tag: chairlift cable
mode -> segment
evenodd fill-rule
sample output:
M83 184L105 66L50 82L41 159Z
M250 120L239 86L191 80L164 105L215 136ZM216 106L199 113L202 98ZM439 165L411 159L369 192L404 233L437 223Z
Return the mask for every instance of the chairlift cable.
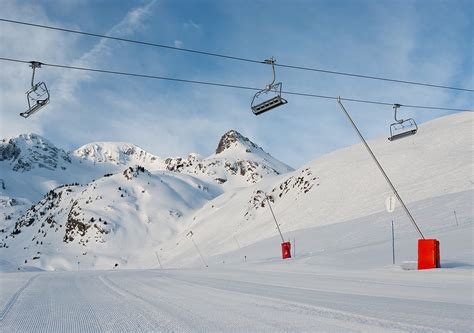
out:
M185 83L196 84L229 88L256 91L260 91L260 88L238 85L213 82L205 81L184 79L151 75L118 71L91 68L65 65L48 63L42 63L42 66L93 72L116 75L153 79L178 82ZM405 108L425 109L440 110L461 112L472 111L467 109L451 108L432 106L427 106L403 104ZM338 97L315 94L290 91L282 91L283 94L307 97L324 99L337 100ZM348 98L341 98L342 101L355 102L360 103L382 105L393 106L395 103L358 99ZM0 57L0 60L19 63L30 63L30 61L16 59L10 58Z
M266 63L258 60L234 56L217 53L179 47L168 45L130 39L82 31L45 25L26 22L1 18L0 21L10 23L24 25L34 27L71 33L125 42L168 49L178 51L204 55L239 61L253 63L264 64ZM345 72L302 66L286 64L274 64L277 66L285 68L316 72L328 74L344 76L382 81L405 84L421 86L432 88L446 89L469 92L474 92L474 89L434 84L412 81L395 79L384 77L367 75Z

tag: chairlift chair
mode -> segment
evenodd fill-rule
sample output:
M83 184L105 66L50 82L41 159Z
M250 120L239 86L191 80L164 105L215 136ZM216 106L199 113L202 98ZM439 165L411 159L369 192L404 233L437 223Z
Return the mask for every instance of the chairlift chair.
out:
M281 96L282 84L281 82L275 84L276 77L274 63L275 65L275 60L273 57L270 59L265 59L264 63L272 65L273 78L272 82L263 89L257 92L254 96L251 103L251 107L252 111L255 115L259 115L270 110L287 103L287 101ZM268 96L273 96L269 98Z
M40 109L48 104L50 99L50 95L47 87L44 82L34 83L35 69L37 68L41 68L42 63L35 61L31 61L30 66L33 70L31 82L31 89L26 92L28 104L28 110L19 114L23 117L27 118L31 115L36 112Z
M394 141L417 133L418 127L414 119L413 118L403 119L397 119L397 112L401 105L399 104L394 104L393 109L394 107L394 118L396 122L390 125L390 137L387 139L390 141Z

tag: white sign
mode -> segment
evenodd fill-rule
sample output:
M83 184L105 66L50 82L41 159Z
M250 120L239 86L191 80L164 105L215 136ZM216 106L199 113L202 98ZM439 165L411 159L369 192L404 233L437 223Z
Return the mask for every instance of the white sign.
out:
M385 205L386 203L386 208L387 212L391 213L394 212L396 203L396 198L394 196L390 195L386 200Z

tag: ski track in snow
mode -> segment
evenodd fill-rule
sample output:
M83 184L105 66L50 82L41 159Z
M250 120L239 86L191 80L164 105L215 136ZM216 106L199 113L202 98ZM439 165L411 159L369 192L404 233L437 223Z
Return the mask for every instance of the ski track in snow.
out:
M454 331L467 332L472 330L473 304L460 304L420 299L407 299L382 296L355 294L349 292L320 290L306 287L311 283L316 289L323 280L333 279L334 288L349 282L339 276L322 276L306 274L305 287L295 287L297 281L305 275L286 272L271 272L259 271L252 273L239 268L212 270L93 271L85 272L47 272L35 274L15 292L1 312L0 323L0 332L93 332L208 331L215 332L286 331L377 332L439 332ZM369 273L366 279L356 278L349 281L356 284L386 285L384 281L370 279ZM392 288L406 288L408 284L392 284ZM433 288L431 292L436 293L436 286L427 285ZM414 282L412 287L421 287Z
M138 305L138 307L129 306L131 310L138 313L138 317L144 317L139 321L142 323L146 323L143 327L137 326L132 330L142 329L145 331L155 330L153 331L190 331L191 329L178 313L174 313L165 308L163 304L159 304L160 300L154 302L145 297L125 288L110 280L110 278L104 275L99 277L99 278L104 285L122 298L128 300L125 302ZM131 316L127 322L126 320L127 325L132 325L135 320L136 316ZM129 309L127 309L126 314L129 315Z
M40 274L24 288L18 297L13 308L16 311L9 311L6 316L2 319L0 327L0 332L94 332L101 331L102 329L98 319L90 304L85 300L83 291L87 289L87 285L80 285L80 276L69 275L62 273L54 274Z
M26 289L33 281L38 275L35 275L30 278L27 281L19 290L17 290L6 304L2 311L0 313L0 322L2 321L11 309L24 289ZM4 292L2 289L2 293Z
M433 311L433 305L429 302L415 301L407 306L407 301L384 297L377 297L336 292L329 292L291 287L283 287L259 283L253 283L223 279L193 276L189 278L184 277L180 274L176 274L173 278L194 286L198 289L204 288L234 293L244 296L247 295L258 296L259 300L270 300L274 308L279 310L286 316L293 312L307 312L312 318L327 319L334 321L341 321L339 325L345 322L344 329L350 330L362 325L366 325L365 330L371 328L380 328L399 331L438 332L443 330L436 328L436 322L430 327L415 324L416 320L410 320L410 314L420 309L427 309L428 316L433 315L428 312L439 312L440 317L447 307L454 306L460 315L458 319L469 316L473 308L455 304L440 303L439 308ZM387 306L391 308L391 315L387 316L386 310ZM283 330L290 330L295 329L294 325ZM318 326L305 327L313 330ZM363 305L363 309L358 309L358 305ZM353 312L363 313L368 315L361 315ZM391 318L392 320L379 319L381 318ZM282 326L273 328L279 330ZM405 321L414 323L401 323ZM379 315L378 319L373 315ZM342 311L336 309L344 309Z

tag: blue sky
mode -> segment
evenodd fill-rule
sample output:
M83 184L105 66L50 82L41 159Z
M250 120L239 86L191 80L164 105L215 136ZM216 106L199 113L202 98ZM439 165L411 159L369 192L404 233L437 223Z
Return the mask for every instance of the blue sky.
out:
M473 1L463 1L309 1L184 1L111 1L59 0L25 1L1 0L1 17L92 32L262 60L274 55L279 63L291 64L446 85L473 88ZM45 67L39 70L38 78L46 82L51 91L51 104L26 120L17 115L25 109L26 101L24 93L28 88L31 73L27 65L0 62L0 137L8 137L30 132L41 134L62 148L73 149L92 141L125 141L134 143L161 157L184 155L194 151L206 156L213 152L221 135L232 128L237 130L286 163L298 167L328 152L357 142L357 138L334 101L292 96L287 96L289 104L257 118L249 110L252 92L81 72ZM0 22L0 56L54 63L259 87L263 87L271 78L270 67L261 65L227 60L9 24ZM406 104L430 105L472 109L473 93L434 89L277 68L277 79L283 82L284 90ZM346 103L347 107L368 138L386 136L393 116L391 107ZM448 114L444 111L402 109L403 117L412 116L420 123Z

